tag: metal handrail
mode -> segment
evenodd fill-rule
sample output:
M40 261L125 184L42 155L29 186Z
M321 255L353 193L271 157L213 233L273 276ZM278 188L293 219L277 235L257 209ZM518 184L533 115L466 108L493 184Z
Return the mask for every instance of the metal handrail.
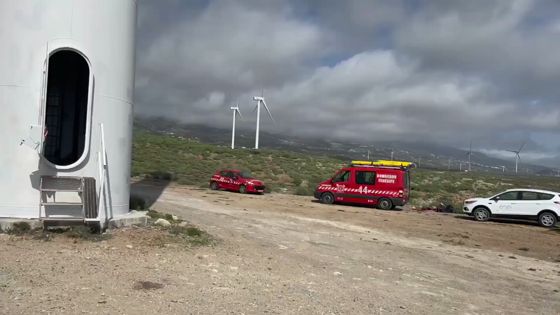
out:
M101 198L103 194L105 186L105 180L107 165L107 160L105 144L104 129L103 123L100 123L100 149L98 152L98 158L99 176L100 180L98 200L97 204L98 210L98 218L99 216L99 210L101 207Z

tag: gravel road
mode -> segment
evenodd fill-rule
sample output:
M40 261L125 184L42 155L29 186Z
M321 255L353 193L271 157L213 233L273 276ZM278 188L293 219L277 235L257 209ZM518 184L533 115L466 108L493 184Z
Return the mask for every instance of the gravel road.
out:
M26 237L2 236L0 240L0 312L8 314L25 313L179 314L192 313L217 314L387 314L560 314L560 233L531 225L499 222L478 223L448 215L407 211L381 211L362 207L330 206L313 203L311 198L273 194L256 196L179 186L140 182L134 185L134 192L154 202L152 209L174 214L204 229L218 239L217 245L207 247L187 247L157 243L160 230L132 228L112 232L113 238L100 242L78 241L59 237L47 242Z

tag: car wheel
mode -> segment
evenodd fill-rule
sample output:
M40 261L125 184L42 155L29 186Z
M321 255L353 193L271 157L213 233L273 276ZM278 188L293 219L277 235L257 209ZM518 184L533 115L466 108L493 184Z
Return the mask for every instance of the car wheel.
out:
M377 207L382 210L391 210L393 206L393 205L390 199L382 198L378 201Z
M243 194L247 193L247 189L246 186L242 185L241 185L239 189L239 193Z
M473 216L476 221L486 221L490 219L490 211L487 209L482 207L478 207L473 210Z
M211 182L210 187L212 190L218 190L219 188L219 186L217 182Z
M538 222L541 226L546 227L553 227L555 226L557 222L557 218L556 215L551 212L547 211L542 213L541 213L538 218Z
M333 204L334 202L334 197L332 193L326 192L328 193L323 193L321 196L320 201L325 204Z

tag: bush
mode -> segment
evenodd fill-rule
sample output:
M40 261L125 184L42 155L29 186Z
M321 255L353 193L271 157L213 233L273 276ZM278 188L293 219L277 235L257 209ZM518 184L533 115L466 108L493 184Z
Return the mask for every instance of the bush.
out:
M17 235L22 235L30 233L32 230L30 224L26 222L15 222L10 229L6 229L8 234Z
M298 195L305 196L309 196L313 195L313 190L308 187L306 187L298 186L295 191L295 194Z

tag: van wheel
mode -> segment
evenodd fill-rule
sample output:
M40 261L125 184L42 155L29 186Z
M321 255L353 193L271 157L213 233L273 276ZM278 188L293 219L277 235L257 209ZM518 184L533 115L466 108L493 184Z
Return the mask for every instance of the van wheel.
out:
M377 207L382 210L390 210L393 208L393 204L392 204L391 200L384 198L380 198L378 202Z
M538 222L541 226L546 227L553 227L555 226L557 222L557 218L556 215L551 212L547 211L542 213L541 213L538 218Z
M473 210L473 216L476 221L486 221L490 219L490 211L487 209L483 207L478 207Z
M333 204L334 202L334 197L332 193L326 192L321 195L320 201L325 204Z
M246 186L242 185L241 185L239 189L239 193L244 194L248 191L247 190Z
M218 190L219 188L219 186L217 182L211 182L210 187L211 190Z

